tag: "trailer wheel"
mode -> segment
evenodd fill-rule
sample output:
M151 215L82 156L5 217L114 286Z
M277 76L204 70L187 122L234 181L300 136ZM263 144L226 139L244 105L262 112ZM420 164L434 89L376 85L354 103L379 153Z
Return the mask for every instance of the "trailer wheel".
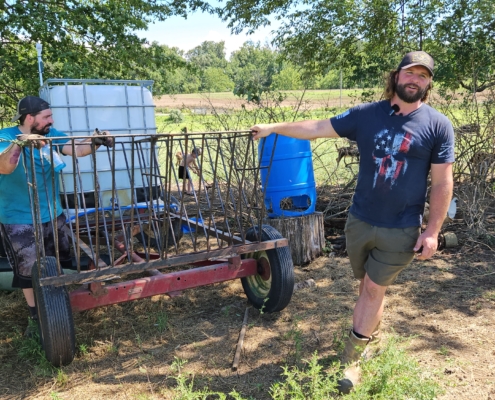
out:
M36 262L32 270L32 277L33 287L38 314L38 319L41 343L48 361L56 367L70 364L73 360L75 353L75 335L73 318L68 291L65 286L56 287L51 285L43 286L38 285L41 278L57 276L57 262L55 257L46 257L46 268L41 267L39 272Z
M283 310L289 303L293 293L294 283L294 270L289 247L282 247L280 248L260 251L243 255L243 258L252 258L257 260L258 266L258 274L240 279L246 295L253 306L265 312L274 312ZM268 225L263 225L261 232L261 241L273 240L282 238L282 235L272 227ZM246 234L246 239L254 242L260 240L257 234L259 227L249 228Z

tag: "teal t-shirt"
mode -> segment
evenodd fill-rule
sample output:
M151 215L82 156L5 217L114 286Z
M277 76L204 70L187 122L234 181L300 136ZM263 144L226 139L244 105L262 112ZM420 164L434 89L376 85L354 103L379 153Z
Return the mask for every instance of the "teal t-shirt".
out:
M31 166L31 150L25 147L22 151L19 162L15 170L10 174L0 174L0 224L34 224L31 210L31 202L34 197L33 189L30 197L28 181L31 185L34 181ZM41 223L48 222L63 212L59 194L59 173L55 173L55 191L52 184L52 171L49 161L40 159L40 150L33 149L36 174L36 191L40 207ZM4 151L17 136L22 133L17 126L0 130L0 152ZM68 137L64 133L51 128L46 137ZM68 140L58 139L51 142L55 145L64 145ZM53 196L53 192L55 192L55 200ZM56 215L54 215L56 203Z

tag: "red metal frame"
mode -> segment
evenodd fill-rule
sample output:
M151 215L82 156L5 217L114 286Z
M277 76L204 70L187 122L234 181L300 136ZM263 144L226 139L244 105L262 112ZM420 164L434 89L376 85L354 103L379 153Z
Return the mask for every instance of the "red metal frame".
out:
M211 264L207 266L181 271L163 274L159 274L152 276L104 286L100 283L92 283L70 292L70 300L73 312L82 311L98 307L140 299L160 294L168 294L172 296L183 290L220 282L236 279L258 274L259 265L255 259L246 259L242 260L238 257L232 257L227 262Z

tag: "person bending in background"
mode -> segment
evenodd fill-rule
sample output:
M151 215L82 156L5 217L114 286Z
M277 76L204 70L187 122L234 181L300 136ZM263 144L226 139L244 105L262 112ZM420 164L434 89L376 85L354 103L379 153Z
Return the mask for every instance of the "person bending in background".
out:
M369 353L369 344L377 341L387 287L393 283L399 273L411 263L416 251L419 261L432 257L438 247L437 238L449 206L453 189L454 135L453 128L448 118L426 104L432 85L434 62L430 55L422 51L406 53L397 69L389 74L385 91L385 100L356 106L329 120L305 121L289 123L259 124L251 127L254 140L265 137L273 132L290 137L304 139L344 137L357 142L360 155L358 180L345 229L347 250L355 277L360 280L359 295L353 314L353 325L342 356L343 376L338 386L340 393L348 393L360 380L360 360ZM427 228L421 233L422 216L426 199L428 176L431 172L430 213Z
M52 141L54 147L61 149L61 154L79 157L89 155L92 151L92 147L113 146L113 138L104 135L86 139L76 142L74 154L71 143L64 139L68 135L53 128L53 118L49 103L36 96L28 96L18 101L17 112L11 122L18 121L18 125L0 130L0 235L10 264L14 273L12 286L22 288L30 313L30 318L35 321L38 317L35 302L31 277L32 268L37 259L35 232L31 210L29 186L26 176L31 174L31 150L33 155L38 190L41 224L41 231L44 237L45 255L55 257L55 245L54 226L58 232L58 249L62 267L72 265L71 261L68 235L63 228L66 218L58 195L53 198L51 183L55 173L55 194L59 192L59 183L58 172L54 172L48 162L42 159L41 150L48 142L46 138L63 137ZM31 333L29 323L26 335ZM53 215L55 208L59 215Z
M185 194L189 195L193 195L192 186L192 182L191 177L189 173L190 170L196 174L196 175L200 176L200 170L196 162L197 158L202 154L201 148L194 147L190 154L185 155L180 151L176 153L177 162L178 166L178 177L183 180L187 180L186 188Z

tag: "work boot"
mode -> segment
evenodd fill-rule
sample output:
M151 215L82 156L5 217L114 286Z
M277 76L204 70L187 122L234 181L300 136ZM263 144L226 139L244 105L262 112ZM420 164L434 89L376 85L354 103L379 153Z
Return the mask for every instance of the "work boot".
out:
M366 347L370 340L370 338L361 339L356 336L352 330L351 330L343 352L341 363L341 368L345 368L343 372L343 378L338 381L338 389L341 394L347 394L360 382L361 374L360 362Z
M363 353L363 358L367 361L372 358L372 356L378 351L380 340L381 342L381 328L380 330L381 321L379 321L377 325L373 331L370 337L369 344Z
M377 345L381 340L381 331L380 327L381 325L381 321L379 321L377 325L371 334L369 344L372 345Z

